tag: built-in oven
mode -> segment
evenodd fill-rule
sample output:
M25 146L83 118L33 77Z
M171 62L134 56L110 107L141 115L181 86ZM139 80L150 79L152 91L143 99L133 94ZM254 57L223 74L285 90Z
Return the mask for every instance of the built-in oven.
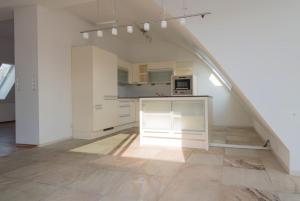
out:
M193 95L193 77L192 75L190 76L173 76L172 79L172 95L177 96L189 96Z

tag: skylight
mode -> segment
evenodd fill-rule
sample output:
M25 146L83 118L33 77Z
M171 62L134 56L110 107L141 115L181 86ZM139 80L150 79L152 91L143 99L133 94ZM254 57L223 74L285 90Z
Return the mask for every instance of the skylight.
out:
M0 65L0 100L2 100L6 99L7 96L11 89L14 84L15 80L15 72L14 65L10 64L4 64L4 63Z

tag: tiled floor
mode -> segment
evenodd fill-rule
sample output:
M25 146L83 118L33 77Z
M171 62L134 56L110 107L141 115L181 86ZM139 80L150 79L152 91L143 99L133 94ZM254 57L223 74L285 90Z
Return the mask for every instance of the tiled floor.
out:
M13 123L1 123L0 126L0 156L4 156L9 154L17 150L17 148L15 144L15 124Z
M261 138L256 132L253 128L241 128L221 127L215 127L213 131L209 138L210 143L223 144L243 145L258 146L263 146L264 144L263 140Z
M33 147L25 146L21 146L17 147L15 143L15 123L13 122L9 123L0 123L0 157L8 155L18 150L28 149Z
M296 201L300 201L300 178L287 175L280 166L270 151L260 150L249 150L222 148L212 148L208 151L193 149L164 148L151 146L143 147L139 146L139 140L136 130L123 131L122 134L130 133L122 142L117 138L112 138L104 143L101 139L93 140L69 140L40 148L36 148L28 150L17 151L6 157L0 157L0 200L9 201L22 200L39 201L107 201L142 201L191 201L195 200L200 201ZM100 144L111 151L105 155L102 148L98 148L94 145ZM114 144L118 139L119 145Z

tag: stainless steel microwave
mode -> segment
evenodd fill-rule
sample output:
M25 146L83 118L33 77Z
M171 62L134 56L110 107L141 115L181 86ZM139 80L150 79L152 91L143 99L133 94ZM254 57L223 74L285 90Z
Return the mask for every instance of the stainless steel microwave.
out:
M189 96L193 95L193 76L191 75L189 76L173 76L172 79L172 95L177 96Z

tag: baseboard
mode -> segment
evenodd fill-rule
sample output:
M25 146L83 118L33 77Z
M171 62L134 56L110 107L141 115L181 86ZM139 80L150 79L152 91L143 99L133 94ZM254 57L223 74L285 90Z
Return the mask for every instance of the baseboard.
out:
M45 143L43 143L36 146L41 147L42 147L53 144L58 143L63 141L72 139L72 136L68 137L67 137L60 139Z
M259 146L243 145L227 144L211 143L209 143L209 146L216 147L230 148L245 149L249 149L264 150L270 150L270 148L266 147Z
M300 175L300 171L292 171L291 170L290 175L299 177Z
M11 123L15 123L15 120L10 120L12 121L4 121L0 122L0 124L6 124Z
M73 131L73 138L78 139L83 139L90 140L102 137L104 137L111 134L118 132L122 130L131 128L136 127L138 126L138 122L133 122L131 123L125 124L117 126L110 130L104 131L100 131L92 132L94 131L88 132L89 131L85 132Z
M34 148L38 146L39 145L27 144L16 144L16 147L19 148Z

